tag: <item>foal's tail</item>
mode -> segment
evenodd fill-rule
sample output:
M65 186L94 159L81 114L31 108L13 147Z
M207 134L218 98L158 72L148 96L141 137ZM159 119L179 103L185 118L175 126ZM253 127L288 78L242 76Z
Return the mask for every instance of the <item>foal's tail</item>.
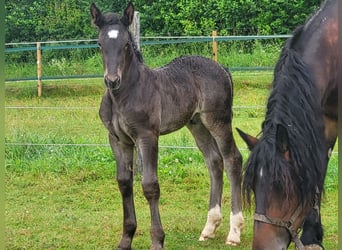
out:
M230 71L229 68L222 65L221 66L227 74L229 78L229 80L231 87L231 107L232 105L234 93L234 86L232 76Z
M230 72L228 67L222 66L224 70L225 70L229 77L231 82L233 82L232 79L232 77L231 72Z

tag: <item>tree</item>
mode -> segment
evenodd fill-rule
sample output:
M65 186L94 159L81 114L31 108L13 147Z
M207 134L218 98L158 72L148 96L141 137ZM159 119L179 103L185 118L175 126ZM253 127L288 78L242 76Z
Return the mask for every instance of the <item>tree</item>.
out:
M142 36L207 35L211 34L211 30L218 30L221 35L289 34L297 25L304 23L307 18L320 4L321 0L199 0L134 0L135 9L140 12L141 26L141 32ZM89 12L89 0L5 0L5 6L7 13L5 21L6 42L39 41L96 38L96 30L92 27ZM94 0L102 10L122 13L127 3L125 0Z

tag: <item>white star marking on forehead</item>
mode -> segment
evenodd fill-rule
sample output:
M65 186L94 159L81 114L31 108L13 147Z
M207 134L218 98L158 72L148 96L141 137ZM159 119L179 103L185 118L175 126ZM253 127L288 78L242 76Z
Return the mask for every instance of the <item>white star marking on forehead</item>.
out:
M259 175L260 173L260 178L264 177L263 176L263 167L262 169L261 167L260 171Z
M108 37L112 39L116 39L118 37L119 31L117 30L110 30L108 33Z

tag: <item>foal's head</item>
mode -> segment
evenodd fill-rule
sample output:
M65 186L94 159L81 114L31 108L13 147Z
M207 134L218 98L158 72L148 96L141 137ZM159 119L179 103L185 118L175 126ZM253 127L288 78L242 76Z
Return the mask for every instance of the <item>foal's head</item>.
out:
M101 50L104 70L104 80L107 87L111 89L118 89L120 86L122 77L125 72L125 70L134 58L136 58L142 62L142 58L140 54L136 49L130 32L128 29L129 25L132 23L134 15L134 8L132 3L130 2L125 9L122 17L114 13L110 13L102 14L101 12L94 3L91 4L90 11L93 23L96 25L99 30L98 44ZM137 57L133 57L134 53Z

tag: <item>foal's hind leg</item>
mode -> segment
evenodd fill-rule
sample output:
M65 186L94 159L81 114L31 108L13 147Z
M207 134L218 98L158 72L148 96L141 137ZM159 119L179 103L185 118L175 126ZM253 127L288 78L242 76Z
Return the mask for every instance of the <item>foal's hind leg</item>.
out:
M231 121L227 119L228 115L222 114L223 112L216 113L214 112L201 114L201 117L204 124L210 132L216 142L223 159L224 166L230 182L231 190L231 202L230 225L230 230L225 244L227 244L235 246L240 243L240 234L244 224L244 221L242 213L241 194L242 168L242 156L237 148L233 137L231 125Z
M135 233L137 225L134 205L133 194L133 145L128 145L118 142L115 136L109 133L109 139L112 150L115 156L117 168L117 180L120 191L121 192L124 218L123 219L123 231L121 240L117 248L121 250L126 250L131 249L131 245L133 237Z
M221 223L222 219L221 206L222 199L223 179L223 160L221 156L215 141L208 131L201 122L197 115L187 126L191 132L194 137L197 144L203 155L210 174L210 194L209 209L207 217L207 221L203 229L199 239L201 241L207 240L208 238L212 238L215 236L215 232L217 228Z

